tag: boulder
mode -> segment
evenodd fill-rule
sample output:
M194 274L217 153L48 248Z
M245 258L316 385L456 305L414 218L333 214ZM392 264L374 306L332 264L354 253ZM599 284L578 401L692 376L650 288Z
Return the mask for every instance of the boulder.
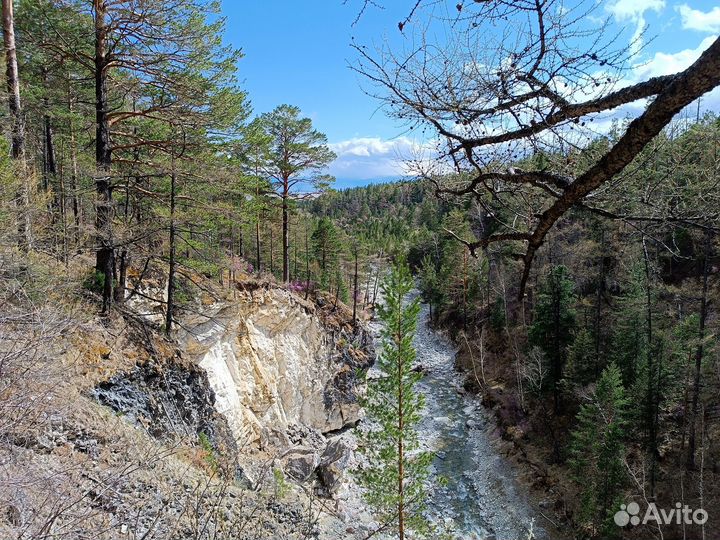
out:
M335 493L341 484L344 472L348 465L351 453L349 448L342 439L336 439L329 443L320 459L320 463L317 470L320 481L327 494L331 494Z
M316 452L313 448L307 447L294 447L287 452L283 457L283 469L291 479L300 482L306 482L313 474L318 465L319 460Z
M249 472L248 468L244 467L240 465L236 465L235 474L235 482L239 485L245 489L254 489L256 485L256 482L253 478Z

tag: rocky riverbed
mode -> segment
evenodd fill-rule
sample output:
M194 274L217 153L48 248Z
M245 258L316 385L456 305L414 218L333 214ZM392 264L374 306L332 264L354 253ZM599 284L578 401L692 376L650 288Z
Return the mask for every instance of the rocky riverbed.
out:
M419 428L422 445L437 454L432 467L432 495L429 504L429 515L439 529L448 531L453 538L468 540L519 540L532 537L541 540L558 540L563 537L552 527L530 495L528 487L517 481L515 469L500 453L495 424L490 415L482 406L478 397L467 394L462 390L462 377L454 368L455 348L449 340L429 326L429 307L422 305L415 342L418 366L426 373L418 388L426 396L426 414ZM327 522L326 538L339 538L333 534L347 533L341 537L366 536L376 525L362 502L358 488L349 478L336 495L336 513L347 526L341 532L336 523ZM373 322L374 334L379 335L379 322ZM349 444L353 443L352 433L344 435Z
M547 529L547 522L529 496L527 487L516 481L514 468L499 454L495 424L476 396L468 395L461 391L461 377L454 369L455 350L451 342L429 327L429 308L423 305L415 341L418 363L426 373L419 387L426 397L426 415L420 427L421 437L428 448L436 452L433 471L436 482L441 476L447 480L447 486L435 488L429 508L434 521L455 532L458 538L512 540L527 538L531 530L535 538L550 540L558 537Z

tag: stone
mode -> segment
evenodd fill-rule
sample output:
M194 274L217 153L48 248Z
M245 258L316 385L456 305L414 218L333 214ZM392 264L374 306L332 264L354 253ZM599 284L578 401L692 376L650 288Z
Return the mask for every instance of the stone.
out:
M281 448L286 448L291 446L291 442L284 430L280 430L275 428L263 427L260 434L260 447L264 449Z
M290 427L297 425L322 433L334 432L358 421L360 408L356 398L365 381L359 375L372 361L371 354L359 354L349 344L354 338L343 334L309 309L301 298L288 291L273 289L255 295L249 302L217 305L203 317L186 322L187 335L179 340L193 346L189 357L205 371L214 395L214 409L225 417L239 448L259 444L266 450L282 449L286 441L274 441L270 433L263 433L265 427L289 432L292 444L312 445L312 437Z
M22 523L22 518L20 510L15 505L9 504L6 509L6 516L7 522L16 527L19 527Z
M318 475L323 486L328 494L334 494L338 489L342 482L344 471L347 467L350 459L350 449L342 439L336 439L329 443L320 459L320 464L318 467Z
M240 486L246 489L254 489L256 483L249 473L247 468L237 465L235 471L235 483ZM235 498L236 496L234 493L230 492L228 493L231 498Z
M314 449L307 447L295 447L288 451L283 457L283 468L286 474L295 481L304 482L308 480L314 473L319 461L317 453Z
M49 437L44 434L42 434L37 437L36 442L36 447L41 450L49 452L55 448L55 444Z

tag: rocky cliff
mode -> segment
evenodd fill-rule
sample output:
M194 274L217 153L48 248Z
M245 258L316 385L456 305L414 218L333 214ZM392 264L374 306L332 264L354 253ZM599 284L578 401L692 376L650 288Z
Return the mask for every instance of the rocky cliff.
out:
M320 513L311 492L327 497L341 497L347 489L343 476L352 458L345 429L359 420L358 394L362 391L360 373L373 359L364 330L353 328L346 308L321 295L306 299L275 284L246 279L229 289L200 278L194 290L200 292L182 306L176 332L167 339L159 327L164 295L161 271L156 282L146 274L142 291L104 317L91 315L92 305L81 299L60 308L51 304L35 312L31 306L17 306L18 316L0 318L0 419L0 538L91 538L102 540L153 538L166 540L206 539L337 538L346 536L348 518L338 519L338 511Z
M152 332L144 340L151 349L146 361L137 363L132 369L119 371L98 383L92 391L96 399L162 441L184 438L207 440L217 452L238 465L246 480L253 486L269 461L292 480L304 483L316 480L321 493L329 497L338 487L348 456L343 443L328 444L328 438L358 423L360 410L358 395L362 390L361 372L370 366L372 353L367 332L360 326L354 328L345 309L318 295L308 300L286 289L270 284L245 281L229 294L203 296L179 321L172 353L156 354L161 347L152 345L159 337ZM162 286L145 288L142 302L133 301L135 313L146 313L145 323L153 324L157 308L151 299L163 300Z
M357 370L366 367L368 356L362 350L365 338L337 320L331 322L318 306L288 291L276 288L260 288L231 303L216 305L186 322L180 337L181 347L206 373L215 395L215 409L225 417L239 446L258 445L288 445L287 432L289 427L299 425L324 433L337 431L357 422L359 410L356 383Z

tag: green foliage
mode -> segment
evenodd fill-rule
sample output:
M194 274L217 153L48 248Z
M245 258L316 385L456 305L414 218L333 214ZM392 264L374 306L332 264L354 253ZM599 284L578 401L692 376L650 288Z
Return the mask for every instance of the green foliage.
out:
M634 265L630 273L626 293L620 299L612 339L611 358L621 370L624 384L629 388L635 381L639 364L645 361L648 347L646 330L645 309L646 293L643 272L639 265Z
M315 215L330 218L355 238L371 245L375 250L387 253L405 253L409 247L415 247L428 231L437 231L442 217L446 211L446 205L433 196L430 185L420 182L404 181L384 184L377 184L339 191L329 191L322 196L304 204ZM425 251L408 254L408 261L412 267L417 267L429 247L424 245Z
M327 289L331 278L337 269L339 262L339 255L341 247L338 232L332 220L328 218L321 218L318 222L316 228L312 234L311 239L311 243L314 257L320 268L321 284Z
M534 320L528 332L529 343L542 349L550 364L550 381L556 388L562 378L565 361L567 357L567 348L572 342L576 319L574 308L575 297L573 291L574 285L565 266L554 266L541 284L534 312Z
M287 481L283 472L281 468L274 468L273 471L274 486L275 496L278 500L284 499L289 492L291 487Z
M216 471L219 467L219 465L215 449L213 446L211 441L207 434L201 431L198 436L198 442L204 453L203 459L208 466L211 470Z
M350 296L348 288L346 281L343 276L341 270L337 267L335 275L335 285L336 289L335 292L338 298L344 303L348 303Z
M490 317L489 321L492 327L496 332L500 332L505 328L506 322L506 314L504 301L502 297L497 297L491 306L490 313Z
M361 449L370 465L358 472L358 478L365 491L365 499L377 512L381 522L397 532L401 515L406 528L422 534L429 531L429 525L423 513L427 497L425 483L429 475L428 469L433 459L432 453L419 451L418 427L424 407L424 396L414 389L422 375L412 370L416 354L413 344L419 310L419 298L405 300L415 284L406 265L395 266L382 284L385 304L378 307L378 314L384 325L381 333L382 345L377 364L381 378L368 380L368 391L364 403L371 428L364 434Z
M610 364L603 372L587 403L583 403L577 417L577 428L572 432L571 455L570 464L576 481L582 489L581 519L591 524L595 529L599 529L605 538L617 535L619 531L611 518L618 507L618 499L621 494L626 478L624 462L625 454L624 440L627 428L628 399L625 394L620 371L615 364Z
M189 304L195 296L196 290L192 288L192 283L187 279L180 277L176 279L174 297L176 304L181 305Z
M441 284L435 262L428 253L422 259L419 276L420 278L420 288L422 292L422 299L429 304L431 308L437 310L442 301L442 293Z
M273 189L284 199L299 185L321 191L328 189L334 178L322 172L336 157L327 145L327 137L313 128L311 119L302 117L299 107L284 104L277 107L272 111L261 116L259 122L265 137L269 144L261 168L266 178L270 179Z
M459 238L468 243L475 240L470 224L464 213L454 208L443 220L442 227L443 231L451 231L452 235L446 233L443 238L442 258L439 270L439 278L445 310L451 313L455 311L464 324L467 318L468 308L477 298L479 290L479 275L478 260L470 255L466 247L455 238Z
M105 281L105 277L103 273L96 270L93 270L87 274L82 283L83 288L92 292L100 294L102 293Z
M568 351L568 359L566 371L566 377L574 383L583 386L588 384L596 379L599 371L599 359L596 358L595 345L594 339L590 331L586 328L582 328L577 333Z

